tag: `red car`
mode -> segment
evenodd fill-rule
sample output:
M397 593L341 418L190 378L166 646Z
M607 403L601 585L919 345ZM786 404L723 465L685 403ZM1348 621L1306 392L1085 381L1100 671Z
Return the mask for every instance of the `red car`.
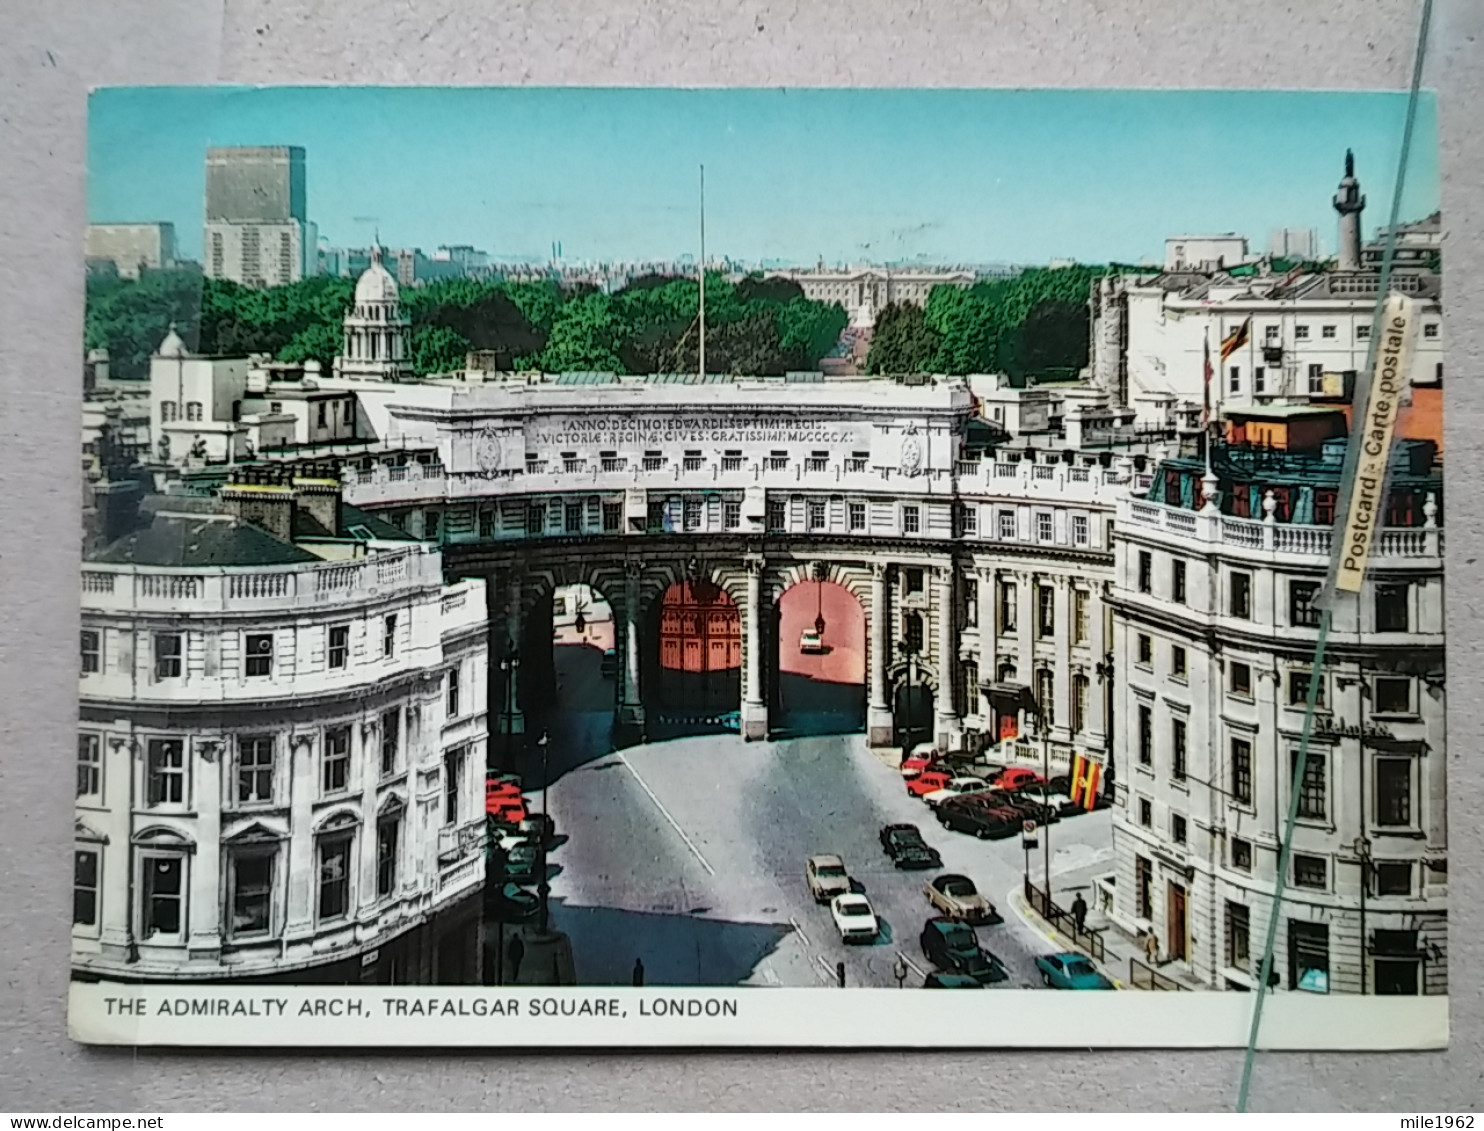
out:
M1028 768L1012 766L1000 771L990 782L991 786L1008 791L1018 790L1030 785L1042 783L1044 779L1038 774Z
M503 823L517 823L528 816L518 778L507 777L491 777L486 780L486 815L497 818Z
M932 792L945 788L953 778L954 774L941 770L927 769L907 781L906 786L909 795L921 798Z
M935 769L940 766L940 759L934 754L915 754L902 760L900 764L900 771L903 777L907 779L914 778L925 771Z

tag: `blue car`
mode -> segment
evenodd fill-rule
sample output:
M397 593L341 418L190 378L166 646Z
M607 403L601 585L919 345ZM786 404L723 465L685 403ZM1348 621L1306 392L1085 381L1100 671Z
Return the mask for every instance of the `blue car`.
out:
M1113 984L1095 968L1089 959L1075 952L1039 956L1035 961L1045 986L1056 989L1093 990L1109 990L1114 988Z

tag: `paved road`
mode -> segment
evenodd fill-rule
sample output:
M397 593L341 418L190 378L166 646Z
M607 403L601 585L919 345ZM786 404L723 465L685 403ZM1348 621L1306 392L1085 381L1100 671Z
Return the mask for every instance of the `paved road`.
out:
M979 929L980 940L1010 968L1009 987L1039 985L1033 958L1051 946L1012 911L1007 894L1020 886L1024 858L1018 839L986 843L939 828L924 804L908 796L898 772L867 751L861 735L804 738L771 743L744 743L734 736L680 739L609 753L613 685L599 677L596 649L557 648L561 708L551 720L549 809L567 840L551 854L553 923L572 937L579 983L627 985L639 958L648 984L695 985L747 984L800 986L834 984L836 963L845 962L847 985L895 986L893 967L900 952L908 961L910 986L931 968L922 956L917 937L930 910L921 888L935 872L897 872L882 853L876 836L883 823L915 822L944 857L944 870L969 874L1006 917L1005 924ZM885 927L876 945L847 947L839 941L827 908L813 904L803 880L804 861L816 852L837 852L870 898ZM1052 829L1052 873L1083 865L1107 852L1109 830L1106 812L1064 820ZM1042 865L1039 851L1032 858L1033 876Z

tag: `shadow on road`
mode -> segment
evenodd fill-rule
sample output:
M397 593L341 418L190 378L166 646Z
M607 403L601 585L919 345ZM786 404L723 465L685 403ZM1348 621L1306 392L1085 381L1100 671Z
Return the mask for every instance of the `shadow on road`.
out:
M678 908L673 913L643 912L592 906L576 906L552 900L552 922L574 940L577 985L631 985L636 959L643 962L645 985L696 986L738 985L748 980L760 964L793 929L788 923L746 923L697 918L698 910Z

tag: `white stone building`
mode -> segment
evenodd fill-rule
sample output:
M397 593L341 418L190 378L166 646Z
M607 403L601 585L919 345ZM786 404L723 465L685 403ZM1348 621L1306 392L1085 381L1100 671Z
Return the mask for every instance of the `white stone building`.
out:
M790 279L800 285L806 298L814 301L840 304L851 316L853 326L872 327L881 309L892 303L908 303L923 307L933 287L941 285L965 288L973 285L975 277L972 273L955 271L928 271L888 268L868 268L829 270L822 267L814 271L770 272L770 276Z
M334 377L351 381L401 381L411 377L408 350L409 320L400 310L398 281L384 265L381 246L373 245L370 266L358 279L353 306L343 319L343 348L334 365Z
M1149 498L1127 497L1118 502L1112 594L1120 796L1114 810L1114 921L1130 932L1155 931L1166 969L1214 988L1251 989L1261 957L1306 706L1319 614L1314 600L1327 570L1342 446L1306 453L1256 453L1222 449L1209 480L1197 460L1170 460L1158 468ZM1337 606L1328 643L1275 954L1276 985L1283 989L1389 994L1446 993L1447 834L1441 474L1430 464L1432 445L1403 441L1394 456L1391 513L1379 536L1363 594ZM1262 496L1253 519L1232 517L1229 499L1236 493ZM1198 503L1221 491L1222 510Z
M142 271L167 269L175 266L177 257L174 225L169 222L146 223L88 224L85 242L85 257L91 261L105 261L113 263L120 278L137 279Z
M241 477L215 500L160 495L146 502L148 521L84 562L72 962L75 977L121 981L478 982L484 817L486 614L482 584L445 584L440 552L340 503L338 483L257 475Z

